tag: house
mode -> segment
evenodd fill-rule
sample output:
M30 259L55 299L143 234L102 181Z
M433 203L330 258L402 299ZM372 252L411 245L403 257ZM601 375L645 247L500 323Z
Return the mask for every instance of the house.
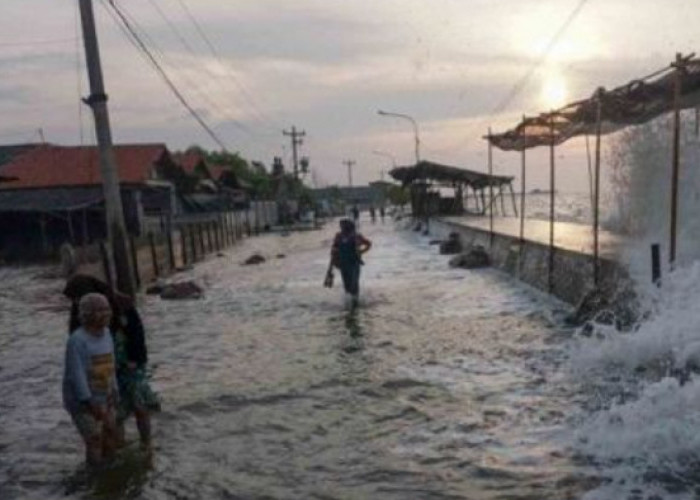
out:
M5 259L38 257L53 253L65 241L79 246L105 237L104 201L97 146L63 146L44 144L18 153L0 168L0 176L10 180L0 183L0 257ZM120 183L125 220L128 232L133 235L138 235L157 227L177 215L176 186L187 184L189 178L173 160L164 144L128 144L113 146Z
M191 192L181 192L179 197L184 213L196 214L206 212L216 212L226 210L248 208L249 200L246 190L247 185L239 180L233 171L225 166L211 164L199 151L188 151L186 152L173 154L173 159L182 169L187 174L197 179L196 188Z

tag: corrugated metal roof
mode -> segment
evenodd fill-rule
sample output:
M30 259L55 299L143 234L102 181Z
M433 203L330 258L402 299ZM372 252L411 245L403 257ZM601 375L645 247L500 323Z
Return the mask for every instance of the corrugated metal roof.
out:
M389 172L392 177L404 184L408 184L414 181L430 180L447 183L458 182L464 183L479 189L489 185L489 184L497 186L512 182L513 177L493 175L462 168L440 164L435 162L427 161L423 160L416 165L410 166L396 167Z
M96 146L59 146L46 144L29 151L14 158L7 164L2 167L2 176L15 177L19 180L0 184L0 190L27 188L37 188L98 185L102 182L99 166L99 154ZM134 144L113 146L120 182L141 184L155 177L155 166L169 154L164 144Z

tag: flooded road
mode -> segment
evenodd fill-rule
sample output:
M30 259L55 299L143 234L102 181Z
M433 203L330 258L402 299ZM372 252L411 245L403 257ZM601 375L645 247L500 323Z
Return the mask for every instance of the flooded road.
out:
M147 327L154 385L163 398L163 411L154 420L156 455L148 470L136 452L126 452L117 467L89 485L69 486L81 469L82 451L77 435L61 406L59 391L67 314L58 280L36 279L37 271L0 270L4 282L13 284L0 299L0 497L4 500L66 498L215 499L567 499L581 496L584 471L570 461L565 450L567 413L574 395L558 372L563 359L562 339L571 333L559 330L552 316L564 306L494 270L452 270L425 237L392 226L363 222L362 232L375 242L363 268L361 305L355 312L346 308L338 274L332 291L322 286L334 224L321 231L251 238L222 257L209 260L177 279L194 278L207 288L204 300L173 303L146 296L140 306ZM256 249L269 259L258 267L239 264ZM127 430L136 437L132 420Z

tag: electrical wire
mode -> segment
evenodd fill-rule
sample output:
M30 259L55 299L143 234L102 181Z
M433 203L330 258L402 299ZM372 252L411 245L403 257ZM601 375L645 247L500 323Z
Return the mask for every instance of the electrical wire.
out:
M192 57L194 61L200 57L195 50L168 15L163 11L155 0L149 0L150 4L167 25L179 42ZM233 123L247 133L252 135L256 135L252 130L244 125L232 115L230 111L225 108L214 103L214 107L228 115L227 118ZM204 70L209 76L211 81L220 82L220 75L216 75L208 68L204 66ZM210 98L204 94L206 99L211 102ZM225 92L226 88L220 87ZM236 111L234 107L233 111Z
M272 128L277 129L282 128L263 111L258 106L252 96L228 65L224 63L218 51L209 37L203 29L187 5L184 0L176 0L187 17L193 25L195 29L209 49L212 55L222 68L226 70L229 76L239 90L241 94L254 112L261 118L263 122L267 122Z
M579 0L578 3L552 37L549 41L538 59L537 58L524 74L513 86L508 93L491 111L488 116L478 123L469 127L469 133L464 135L471 136L476 129L483 130L487 125L491 115L498 114L504 111L517 95L525 88L539 68L545 63L551 52L576 18L577 18L588 0ZM443 152L453 150L459 148L462 144L451 147L445 148L438 150Z
M131 36L133 40L137 45L142 54L144 54L154 67L159 75L166 85L189 113L216 144L225 151L229 151L224 143L196 110L191 105L156 59L152 53L132 26L124 14L114 2L114 0L106 0L118 17L121 23Z

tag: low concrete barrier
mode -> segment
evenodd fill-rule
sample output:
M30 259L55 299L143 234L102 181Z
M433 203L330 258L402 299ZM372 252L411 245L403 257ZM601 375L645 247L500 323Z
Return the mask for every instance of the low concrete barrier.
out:
M521 243L519 238L508 235L494 233L492 237L489 231L438 218L431 221L431 235L445 240L452 231L458 233L465 249L472 245L482 245L491 256L492 266L516 277L530 285L551 294L568 303L575 305L594 287L594 260L592 255L554 247L551 286L549 276L550 247L546 245L526 240ZM627 278L628 274L624 267L619 263L610 259L599 259L600 280L599 287L614 290L621 281Z

